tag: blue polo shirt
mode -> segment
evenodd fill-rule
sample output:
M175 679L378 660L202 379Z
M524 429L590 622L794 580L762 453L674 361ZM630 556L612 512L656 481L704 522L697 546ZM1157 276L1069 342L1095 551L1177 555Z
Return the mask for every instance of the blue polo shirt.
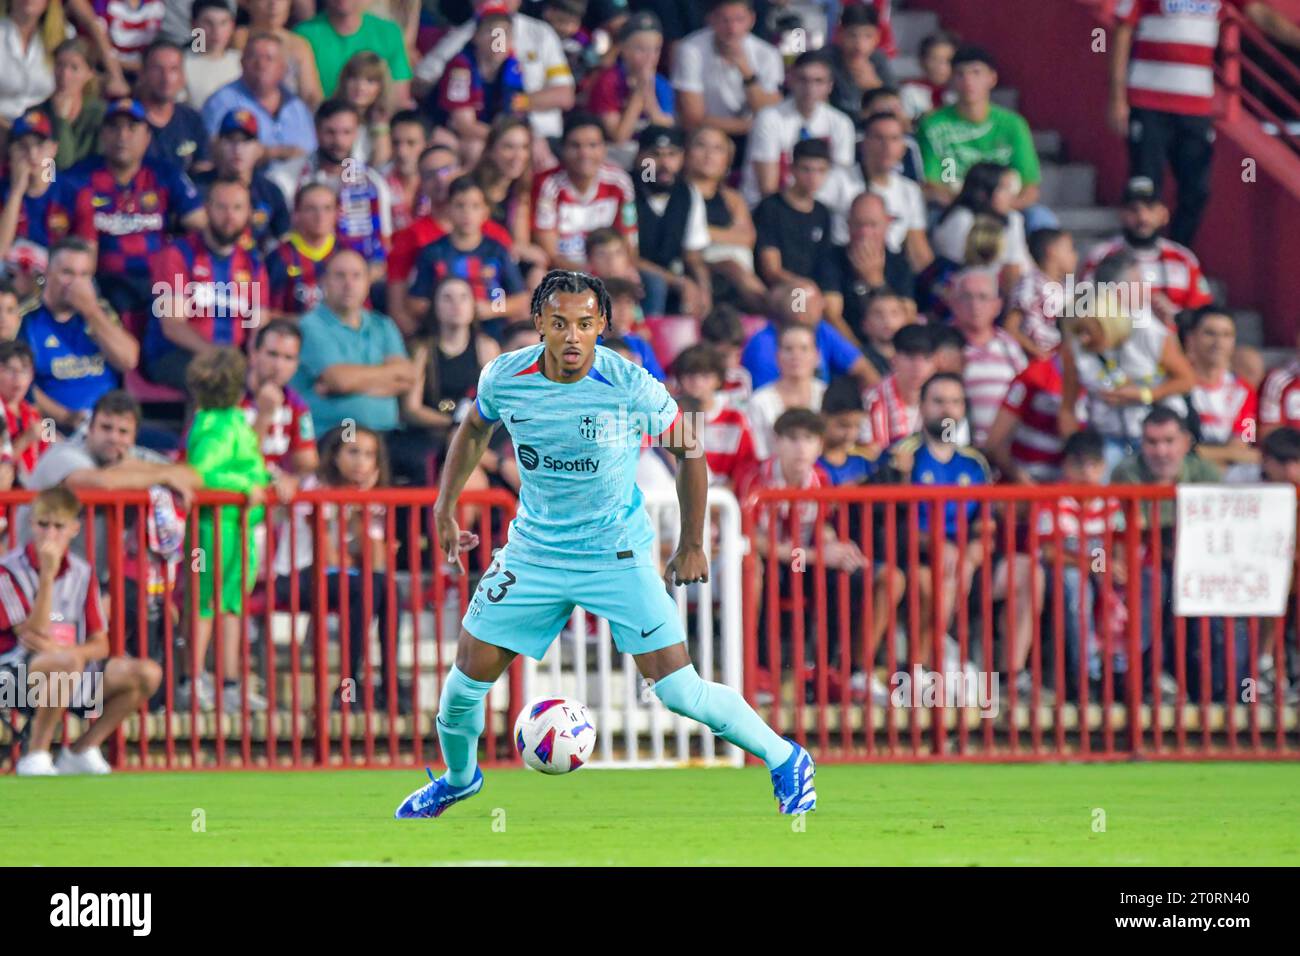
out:
M363 311L359 327L354 329L344 324L325 304L321 304L301 317L302 347L298 368L290 386L306 398L318 431L322 432L339 425L347 418L377 431L390 431L399 427L399 406L397 397L378 397L359 393L322 396L315 389L316 382L326 369L335 365L381 365L389 356L408 357L400 331L391 319L377 312Z
M820 358L817 376L824 381L829 381L831 377L845 373L861 356L862 352L824 319L815 330L816 344ZM779 376L777 361L778 345L778 332L774 323L770 323L752 337L742 352L741 363L751 374L752 385L755 390L776 380Z
M24 315L20 333L32 350L34 357L34 385L52 399L72 411L89 410L103 394L120 386L120 377L108 362L99 344L89 333L85 319L77 313L65 322L59 322L42 302Z
M313 114L302 99L282 88L282 101L280 111L274 116L267 111L240 78L216 90L203 105L202 118L210 138L215 137L222 119L232 110L247 109L255 115L258 121L259 141L266 146L298 146L309 155L317 149L317 142Z

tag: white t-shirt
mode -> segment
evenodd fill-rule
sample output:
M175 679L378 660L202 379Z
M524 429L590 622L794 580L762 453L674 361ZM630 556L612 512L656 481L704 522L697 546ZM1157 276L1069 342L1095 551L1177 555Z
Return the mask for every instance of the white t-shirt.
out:
M975 219L972 211L964 207L954 209L934 230L931 239L935 255L960 263L964 263L967 238ZM1028 252L1023 215L1014 209L1008 216L1008 221L1003 233L1003 245L1002 254L995 264L999 268L1006 265L1014 265L1026 273L1034 269L1035 265Z
M550 25L538 19L517 13L511 19L513 47L522 72L525 92L534 94L552 85L574 85L574 79L558 35ZM413 74L416 79L434 85L440 80L447 65L471 40L476 28L476 20L472 20L449 31L414 67ZM529 110L529 115L535 134L547 137L560 137L563 131L563 118L560 109Z
M0 22L0 83L0 115L9 120L15 120L29 109L40 104L54 92L54 79L51 67L47 59L38 26L25 50L18 28L11 19L4 17Z
M886 245L890 252L901 253L908 234L913 231L925 232L927 227L925 200L918 184L897 172L891 172L885 184L872 184L871 191L883 200L890 219L886 234ZM844 246L849 241L847 218L852 202L866 190L861 167L856 164L848 167L834 167L817 197L832 213L832 242Z
M242 78L241 51L230 48L219 58L187 52L183 62L185 78L184 100L196 110L201 110L210 95L223 86Z
M1166 374L1159 363L1166 339L1171 333L1162 322L1150 319L1136 326L1127 339L1116 350L1100 355L1082 349L1076 340L1072 345L1079 382L1087 394L1088 422L1106 437L1137 439L1141 434L1141 424L1151 407L1140 404L1112 407L1100 399L1099 393L1116 389L1129 384L1154 388L1166 379ZM1182 396L1171 396L1159 402L1184 416L1188 411Z
M702 250L711 244L707 218L707 212L703 198L695 186L690 185L691 205L682 241L683 252L692 252ZM657 195L651 194L646 197L647 203L657 215L663 215L671 195L670 191Z
M791 98L781 103L761 110L755 116L752 129L747 141L747 155L742 174L741 193L752 208L762 199L754 162L774 162L779 164L778 189L789 184L793 160L793 149L807 131L808 138L828 140L833 167L847 168L853 165L855 153L855 130L852 120L841 111L823 102L815 106L811 117L805 119Z
M744 86L739 69L719 56L714 45L714 33L710 27L690 34L678 42L674 51L672 85L676 91L703 94L706 115L728 118L741 117L749 113ZM760 86L770 92L778 92L784 80L784 63L780 53L775 47L750 33L744 39L745 54Z
M776 421L787 408L774 383L755 390L744 410L749 418L753 436L756 456L761 460L769 458L774 453L775 425ZM812 401L810 407L812 411L820 411L827 384L818 379L813 379L811 393Z

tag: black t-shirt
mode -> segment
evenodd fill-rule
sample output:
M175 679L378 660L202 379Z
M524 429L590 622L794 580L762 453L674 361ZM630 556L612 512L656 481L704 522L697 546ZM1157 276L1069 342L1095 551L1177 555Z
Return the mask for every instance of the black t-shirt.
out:
M856 331L860 329L870 295L883 289L870 286L857 272L848 256L847 247L838 246L833 249L824 272L823 291L840 293L844 301L843 316L849 327ZM916 294L916 277L905 255L886 250L884 269L884 288L903 297L914 299Z
M152 138L145 156L173 163L188 172L196 161L207 160L209 135L199 113L187 104L179 103L174 106L173 117L165 127L152 127Z
M755 209L753 217L757 237L756 254L765 248L774 247L780 251L782 267L794 274L812 279L824 287L833 248L830 242L831 220L830 213L824 205L815 201L811 212L802 212L792 207L781 193L764 198Z

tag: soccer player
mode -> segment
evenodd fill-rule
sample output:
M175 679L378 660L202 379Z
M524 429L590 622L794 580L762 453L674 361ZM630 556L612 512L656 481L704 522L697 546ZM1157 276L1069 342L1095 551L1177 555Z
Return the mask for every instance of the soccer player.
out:
M438 537L450 563L479 543L476 535L457 527L455 504L499 420L507 425L521 469L520 505L506 544L480 583L462 622L456 660L443 687L436 723L447 772L408 796L396 810L396 818L432 818L481 790L484 776L477 766L477 742L484 725L484 697L520 652L540 660L577 604L609 620L617 649L633 654L641 674L654 682L654 692L671 711L697 719L726 740L763 759L771 773L780 812L792 814L815 810L814 765L807 751L771 731L733 688L701 680L689 658L676 604L662 586L708 580L709 559L703 545L708 466L689 419L681 418L670 394L646 372L595 343L609 324L610 305L601 281L583 273L551 271L535 292L530 311L542 343L501 355L482 370L476 400L453 438L444 468L436 515ZM656 435L679 461L678 488L682 518L680 542L660 581L655 569L654 534L633 477L643 437Z

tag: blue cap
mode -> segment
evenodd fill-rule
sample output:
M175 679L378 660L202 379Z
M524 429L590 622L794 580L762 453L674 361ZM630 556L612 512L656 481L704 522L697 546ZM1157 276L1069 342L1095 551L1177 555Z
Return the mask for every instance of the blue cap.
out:
M144 106L138 101L131 98L122 98L111 101L108 105L104 117L106 122L120 115L127 115L140 122L147 122L147 116Z

